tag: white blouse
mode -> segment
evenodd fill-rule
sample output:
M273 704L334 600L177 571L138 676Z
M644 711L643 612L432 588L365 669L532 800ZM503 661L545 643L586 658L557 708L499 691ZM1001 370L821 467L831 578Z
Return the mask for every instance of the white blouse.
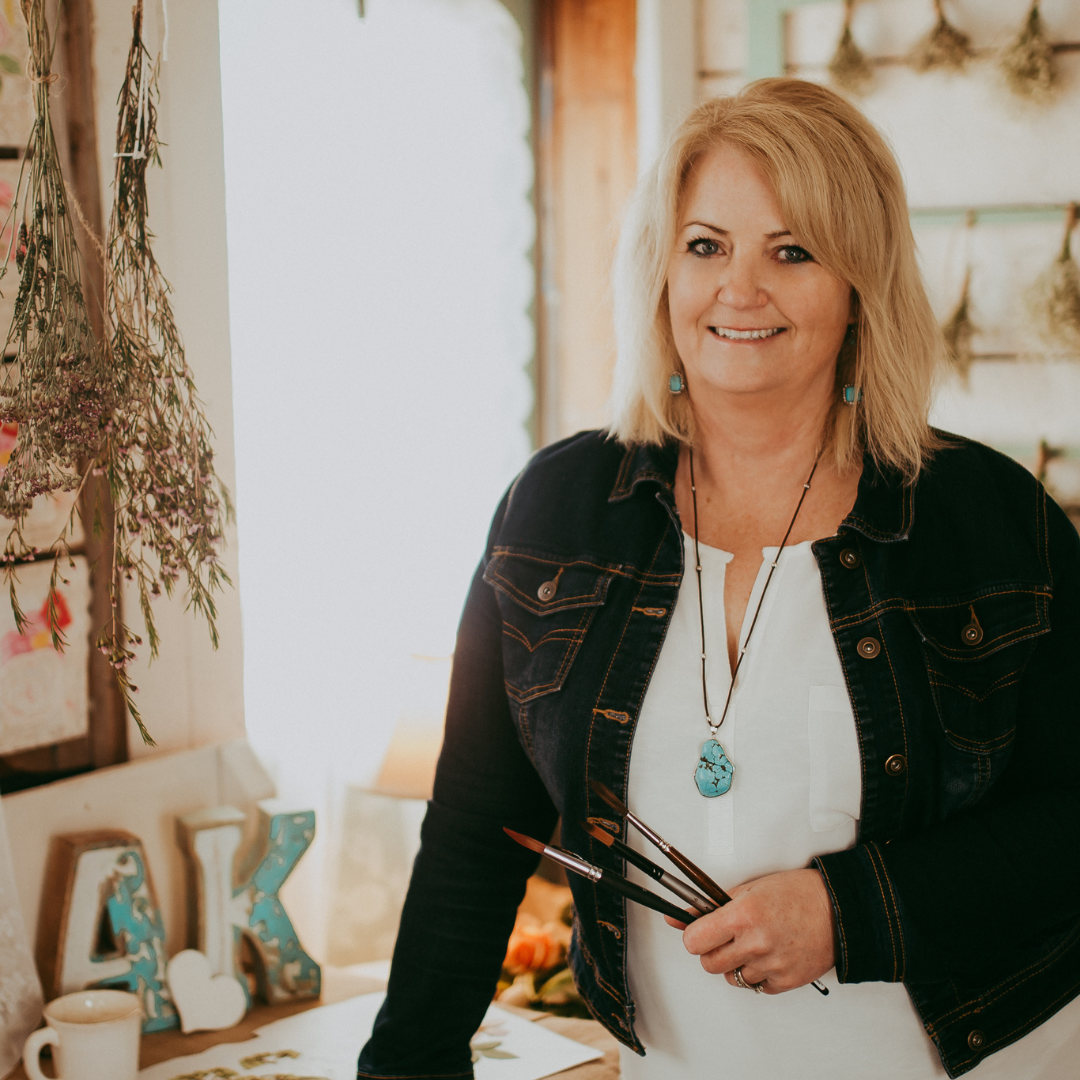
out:
M854 846L861 803L861 770L855 723L827 615L818 568L809 541L785 549L771 583L724 722L717 736L735 767L730 792L712 799L700 796L693 778L702 742L710 736L704 717L700 675L700 633L693 539L685 537L687 567L672 620L642 708L631 752L628 802L631 809L726 888L776 871L806 867L814 856ZM637 1011L636 1030L648 1053L642 1059L623 1046L620 1057L624 1080L743 1080L796 1077L802 1080L925 1080L948 1076L902 984L880 982L839 985L833 970L824 976L828 998L808 986L780 995L753 994L705 972L660 915L628 902L628 976ZM1078 998L1018 1042L992 1055L968 1074L975 1080L1056 1080L1074 1076L1080 1053L1080 1002ZM701 545L709 697L714 719L720 716L730 680L723 586L730 553ZM739 639L743 642L777 548L766 548ZM629 843L659 863L665 859L631 828ZM659 892L665 891L631 867L629 877Z

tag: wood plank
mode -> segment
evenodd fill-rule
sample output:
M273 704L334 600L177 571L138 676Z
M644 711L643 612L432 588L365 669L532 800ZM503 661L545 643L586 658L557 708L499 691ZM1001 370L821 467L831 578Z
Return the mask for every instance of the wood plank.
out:
M64 115L70 164L70 186L85 219L101 241L104 236L104 219L98 157L93 64L93 14L91 0L65 0L62 9L63 66L66 83ZM98 650L92 646L89 663L90 694L89 755L95 768L128 760L126 709L110 664ZM85 528L85 549L91 565L91 646L100 630L113 615L107 589L112 573L112 503L104 478L90 478L81 500L80 510ZM87 298L93 330L99 337L103 332L104 267L95 244L76 219L76 228L83 259ZM94 520L100 520L100 531L95 531Z
M551 0L542 7L538 39L541 53L539 68L540 126L537 151L541 249L540 332L540 431L544 443L604 422L615 354L610 295L610 267L622 213L636 178L636 86L634 76L636 13L635 0Z

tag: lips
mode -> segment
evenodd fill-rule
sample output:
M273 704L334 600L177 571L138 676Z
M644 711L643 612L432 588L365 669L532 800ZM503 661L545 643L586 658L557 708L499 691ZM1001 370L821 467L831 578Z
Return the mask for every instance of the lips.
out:
M716 326L708 328L719 338L730 341L753 341L767 339L778 335L787 328L771 328L749 329L742 330Z

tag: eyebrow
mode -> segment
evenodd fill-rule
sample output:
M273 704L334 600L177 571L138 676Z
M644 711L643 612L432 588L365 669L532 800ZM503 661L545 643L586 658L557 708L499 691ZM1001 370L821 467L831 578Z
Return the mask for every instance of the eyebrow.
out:
M705 228L722 236L730 236L728 231L708 223L695 220L687 223L682 228L687 228L693 226L697 226ZM794 235L788 230L781 230L766 234L766 239L775 239Z

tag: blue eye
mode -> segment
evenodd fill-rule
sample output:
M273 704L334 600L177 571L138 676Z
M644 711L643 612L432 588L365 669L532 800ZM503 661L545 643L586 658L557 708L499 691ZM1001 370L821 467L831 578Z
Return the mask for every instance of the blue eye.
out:
M782 262L795 264L813 261L813 257L804 248L794 245L787 245L779 249L779 254Z
M720 253L720 244L715 238L709 237L700 237L689 241L687 246L687 250L699 257L706 258Z

